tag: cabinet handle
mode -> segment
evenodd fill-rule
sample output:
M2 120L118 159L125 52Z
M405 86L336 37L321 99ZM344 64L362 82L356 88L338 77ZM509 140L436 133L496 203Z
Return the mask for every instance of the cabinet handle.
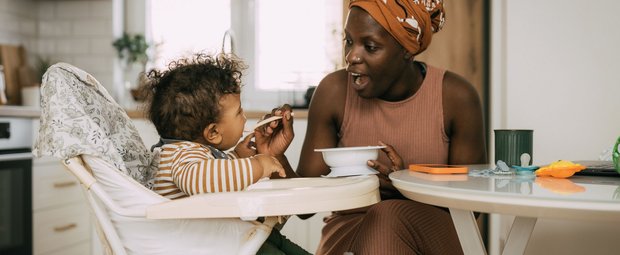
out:
M66 181L64 182L57 182L53 183L53 187L56 188L63 188L77 185L77 182L75 181Z
M63 226L54 227L53 230L56 232L62 232L67 231L69 230L77 227L77 224L75 223L71 223Z

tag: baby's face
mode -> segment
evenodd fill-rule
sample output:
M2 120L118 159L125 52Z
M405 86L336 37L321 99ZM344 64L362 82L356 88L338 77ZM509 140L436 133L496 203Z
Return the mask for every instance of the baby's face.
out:
M235 146L243 135L243 130L246 122L246 118L242 106L241 108L240 94L226 94L221 97L219 102L220 106L220 117L218 123L219 130L223 139L218 149L223 150L229 149Z

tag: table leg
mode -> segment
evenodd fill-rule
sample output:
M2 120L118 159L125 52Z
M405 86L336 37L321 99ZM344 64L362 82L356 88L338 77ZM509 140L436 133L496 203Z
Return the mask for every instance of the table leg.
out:
M524 217L515 217L510 231L506 240L504 249L502 255L520 255L524 254L525 249L532 233L536 222L538 218Z
M476 255L482 255L487 254L474 216L473 212L469 210L465 210L457 209L450 208L450 213L454 223L459 239L461 245L463 249L465 255L473 254Z

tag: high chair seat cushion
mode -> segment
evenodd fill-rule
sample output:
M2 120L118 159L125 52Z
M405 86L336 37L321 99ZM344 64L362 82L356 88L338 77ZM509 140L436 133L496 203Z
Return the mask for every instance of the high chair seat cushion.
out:
M120 215L109 208L105 208L128 254L237 254L237 250L248 237L247 233L255 226L254 222L243 221L237 218L199 219L186 219L152 220L141 217L129 217ZM85 155L81 158L92 172L94 177L105 192L116 204L125 209L144 212L146 207L165 202L169 200L144 187L137 182L118 171L113 170L114 166L101 158Z
M116 103L106 90L93 76L78 68L66 63L57 63L49 68L44 75L41 90L41 113L39 134L35 142L33 152L35 156L51 156L61 159L67 159L83 154L97 156L113 164L115 168L129 176L143 185L151 188L153 178L157 168L157 161L154 156L144 145L133 123L121 106Z

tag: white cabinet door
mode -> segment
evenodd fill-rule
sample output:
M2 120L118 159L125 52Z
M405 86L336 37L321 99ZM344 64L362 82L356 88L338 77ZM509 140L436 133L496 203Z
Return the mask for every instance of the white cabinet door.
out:
M32 173L32 196L33 218L33 250L35 255L68 254L87 254L90 249L91 229L90 213L81 187L77 179L68 172L58 159L50 157L34 158ZM39 127L39 119L33 119L33 137L36 138Z
M90 238L90 221L88 209L86 203L75 203L70 205L43 210L35 211L33 215L33 224L34 228L33 239L34 254L41 254L65 248L69 246L83 243L87 245Z
M85 203L85 200L78 179L68 173L58 159L46 160L35 159L33 166L32 186L33 192L33 210L36 211L45 208L79 202Z

